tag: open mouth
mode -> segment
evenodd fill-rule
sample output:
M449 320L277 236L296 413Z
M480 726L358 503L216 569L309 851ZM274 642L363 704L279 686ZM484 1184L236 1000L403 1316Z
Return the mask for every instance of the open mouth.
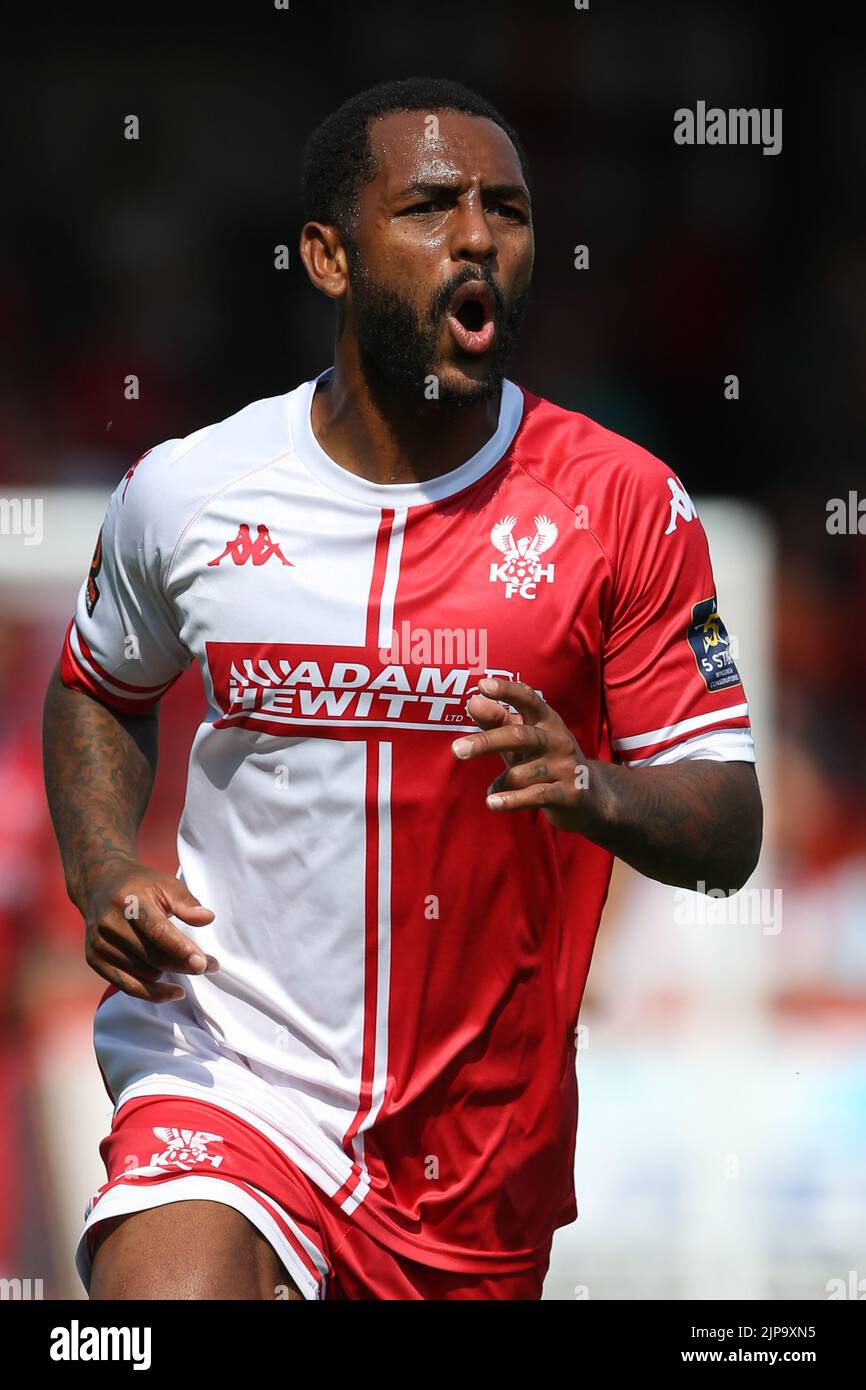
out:
M470 332L477 332L483 327L485 320L484 308L477 299L467 299L460 307L456 315L459 322Z
M449 326L457 344L466 352L478 354L488 351L492 344L496 329L494 316L495 304L491 289L485 281L471 279L459 286L451 300L448 316Z

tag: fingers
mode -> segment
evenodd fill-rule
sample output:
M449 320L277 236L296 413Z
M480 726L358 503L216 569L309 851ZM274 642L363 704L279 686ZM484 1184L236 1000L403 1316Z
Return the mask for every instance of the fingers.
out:
M97 924L89 933L85 954L88 965L105 980L134 997L156 1003L176 1001L186 996L183 988L176 980L164 980L160 977L168 969L175 973L181 973L169 965L161 955L149 960L143 952L143 946L137 937L132 923L125 921L122 929L109 922Z
M466 706L467 712L480 728L487 730L522 721L520 715L507 709L504 705L482 694L476 693L471 696ZM500 756L507 767L511 765L514 755L505 751Z
M106 967L111 966L129 971L145 983L157 981L166 967L157 965L144 958L133 959L126 939L114 940L110 931L105 928L101 933L102 939L98 944L94 942L94 950L98 952L99 961Z
M467 761L492 752L511 752L532 756L547 749L547 736L544 730L537 725L524 723L510 723L498 728L461 736L452 743L452 751L455 757L462 761Z
M103 958L102 952L92 956L88 950L86 959L92 969L108 983L132 997L154 1003L175 1002L185 997L185 990L177 982L142 979L119 964L115 964Z
M470 697L466 707L469 714L481 727L486 729L498 727L510 722L514 722L520 718L510 711L501 703L483 694L475 693Z
M172 957L159 950L155 950L137 936L137 924L125 920L122 927L111 921L98 923L89 934L85 955L89 966L110 983L134 997L156 1003L175 1001L185 997L185 990L176 980L162 980L163 973L194 973L184 968L184 962L175 965Z
M219 969L217 959L206 954L168 918L176 912L192 925L204 926L214 919L214 913L200 904L179 880L142 870L114 887L98 914L88 925L86 956L89 965L108 982L134 997L154 1002L167 1002L183 998L186 992L177 980L161 980L163 974L201 974Z
M499 752L507 767L487 788L486 806L493 811L544 810L553 825L576 830L587 823L584 782L578 788L577 769L585 769L582 751L570 728L536 691L523 682L486 677L479 681L480 694L468 702L467 710L482 726L478 733L463 734L452 742L452 754L462 762ZM513 707L504 717L495 713L497 700Z
M176 973L209 973L219 968L215 957L206 954L161 915L152 916L147 906L140 904L136 916L124 917L122 922L115 918L100 922L101 935L104 941L113 943L125 953L130 963L148 965L158 972L167 970ZM174 943L173 949L165 943Z
M202 926L214 918L213 912L201 906L180 881L162 879L148 885L141 897L128 893L124 899L124 917L134 931L128 938L135 954L146 958L166 969L186 973L202 973L218 967L214 958L208 957L169 919L170 915L183 915L183 921L198 917L189 924Z
M143 982L123 971L115 968L109 973L99 972L111 983L132 997L155 1003L176 1002L185 997L185 992L182 987L172 982L157 982L150 984Z
M208 958L198 947L164 916L144 903L139 903L137 911L128 918L129 934L125 939L133 955L145 958L153 957L155 963L162 963L162 968L180 972L197 974L205 973L208 967Z
M540 721L552 711L530 686L525 683L485 677L479 681L479 694L472 696L467 705L467 711L482 727L482 735L464 735L452 744L452 750L457 759L464 760L498 751L510 765L515 755L530 756L546 747ZM506 703L514 706L517 713L506 708Z
M524 682L485 677L478 682L482 694L511 705L517 710L526 722L534 723L544 718L549 711L549 707L537 692Z
M206 925L214 920L215 914L200 903L180 880L174 880L171 884L161 883L161 890L169 912L189 925L200 926Z
M557 779L548 761L544 759L538 761L528 761L517 763L496 778L488 788L488 794L509 790L519 790L538 783L548 783Z
M565 787L559 782L541 782L519 790L493 792L486 797L486 806L493 811L513 811L529 809L547 809L567 807L567 795Z

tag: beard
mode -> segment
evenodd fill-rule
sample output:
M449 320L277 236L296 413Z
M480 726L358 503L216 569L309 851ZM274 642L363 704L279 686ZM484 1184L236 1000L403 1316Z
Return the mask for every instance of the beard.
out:
M355 252L349 254L355 330L364 374L373 393L409 395L425 402L431 376L438 379L438 403L461 408L498 394L526 312L529 296L528 288L508 303L487 269L461 268L436 292L426 312L420 314L414 304L395 291L372 280ZM469 280L482 280L489 286L494 299L495 335L492 350L486 355L484 375L457 387L442 379L439 369L438 348L444 314L457 287ZM475 362L480 359L467 353L462 356Z

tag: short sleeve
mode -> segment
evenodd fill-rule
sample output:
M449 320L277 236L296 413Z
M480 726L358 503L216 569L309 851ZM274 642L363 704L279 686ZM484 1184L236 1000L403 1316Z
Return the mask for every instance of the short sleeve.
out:
M160 481L165 453L175 441L169 441L137 459L121 480L110 499L96 543L89 573L79 591L74 617L68 627L61 660L61 677L65 685L89 694L125 714L147 714L190 663L192 657L179 638L174 612L164 590L163 578L174 539L166 515L170 508Z
M631 766L696 758L756 761L746 696L731 650L731 641L721 617L706 535L690 497L675 474L656 459L646 455L648 462L632 474L623 490L612 599L603 652L604 691L613 753L616 760Z

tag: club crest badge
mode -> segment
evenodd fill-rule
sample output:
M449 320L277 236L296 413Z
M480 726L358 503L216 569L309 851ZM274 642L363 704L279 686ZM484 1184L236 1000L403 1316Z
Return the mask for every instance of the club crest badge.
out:
M224 1156L208 1152L208 1145L224 1143L223 1137L213 1133L177 1127L155 1126L152 1133L167 1146L161 1153L154 1153L151 1158L151 1166L170 1168L174 1166L189 1171L195 1164L210 1164L212 1168L217 1168L222 1164Z
M541 556L555 544L558 536L558 528L551 518L542 514L534 517L535 533L532 537L525 535L515 538L514 530L518 522L518 516L507 516L493 526L490 535L491 542L504 558L501 562L490 562L490 582L505 584L505 597L509 599L516 595L528 600L536 599L538 586L543 582L551 584L554 580L555 567L553 563L542 564Z

